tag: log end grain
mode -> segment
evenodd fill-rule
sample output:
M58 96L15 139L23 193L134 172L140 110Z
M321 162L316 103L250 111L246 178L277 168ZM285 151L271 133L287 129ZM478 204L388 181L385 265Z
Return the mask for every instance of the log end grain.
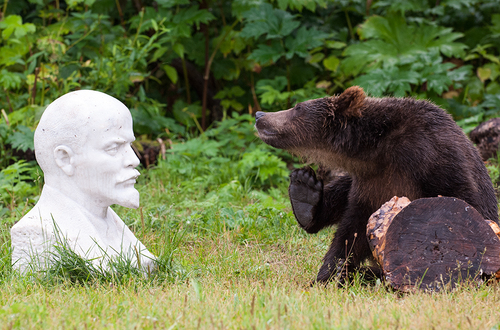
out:
M412 202L407 197L400 197L394 196L391 200L382 205L383 206L369 217L367 228L367 235L372 253L379 265L383 266L384 253L385 247L385 237L387 230L395 216L408 205Z

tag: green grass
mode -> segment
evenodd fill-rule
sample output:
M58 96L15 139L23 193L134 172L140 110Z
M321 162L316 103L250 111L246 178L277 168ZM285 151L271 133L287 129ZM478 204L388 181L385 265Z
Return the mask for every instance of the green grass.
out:
M154 329L438 329L500 329L499 306L500 286L496 284L479 286L465 285L453 290L436 293L419 292L401 295L388 289L382 284L368 285L358 278L347 288L338 288L334 285L309 287L316 274L333 235L334 229L325 230L316 235L308 235L299 228L293 216L287 195L287 178L282 176L273 177L273 186L268 182L243 182L226 166L223 175L216 169L209 170L210 163L196 165L196 172L179 172L186 167L176 159L163 162L157 168L144 173L137 186L141 194L141 208L136 210L113 207L150 251L161 258L161 268L153 277L145 278L124 265L120 274L104 274L93 276L72 272L67 263L62 266L67 272L51 271L32 278L22 277L11 271L8 228L22 215L16 210L0 219L0 329L131 329L135 328Z
M334 287L306 289L284 273L264 276L259 280L227 276L221 280L210 274L186 282L157 286L132 284L115 287L110 285L68 286L62 285L52 288L18 281L2 288L2 308L0 316L4 328L95 328L128 329L137 328L227 328L266 329L291 328L295 329L314 328L323 329L330 328L353 329L359 328L454 329L489 329L498 327L498 290L493 287L484 288L479 290L467 288L450 293L409 295L401 298L394 294L386 292L382 287L368 288L358 286L347 289L339 290Z
M4 328L108 328L112 329L153 328L248 329L287 328L292 329L317 328L362 329L369 328L444 329L499 328L498 303L500 296L498 284L479 288L465 287L452 291L435 294L416 293L402 296L388 291L382 286L365 286L355 283L344 290L333 286L309 288L309 280L314 277L327 237L302 237L291 228L288 237L263 244L256 241L243 244L231 230L205 236L193 235L180 243L174 259L188 272L176 280L158 283L146 281L137 277L119 285L102 282L87 283L76 285L67 282L49 286L17 277L12 278L1 285L0 325Z

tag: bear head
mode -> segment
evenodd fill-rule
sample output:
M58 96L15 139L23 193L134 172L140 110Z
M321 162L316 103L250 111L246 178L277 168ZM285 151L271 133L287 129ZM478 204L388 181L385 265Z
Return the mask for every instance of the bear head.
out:
M366 96L362 88L357 86L353 86L344 91L341 95L310 100L299 103L290 109L281 111L268 113L260 111L256 113L256 122L255 126L262 141L274 147L287 150L300 155L305 155L309 153L308 151L329 149L328 145L332 131L337 125L340 129L349 119L361 118Z

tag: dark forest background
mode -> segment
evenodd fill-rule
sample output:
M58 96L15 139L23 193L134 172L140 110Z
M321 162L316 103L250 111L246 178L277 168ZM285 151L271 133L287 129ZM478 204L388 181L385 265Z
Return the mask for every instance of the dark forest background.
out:
M25 200L37 195L42 181L41 174L33 159L33 133L42 112L51 101L65 93L78 89L92 89L105 92L124 102L132 111L137 139L135 146L145 167L154 164L156 158L175 153L193 160L201 156L213 168L236 162L240 178L251 176L258 182L272 186L278 178L286 177L287 156L259 145L253 131L252 115L258 110L275 111L288 108L297 102L339 93L351 85L361 85L370 96L409 96L431 100L447 110L466 132L487 119L497 116L500 108L500 5L497 0L367 0L200 0L2 0L0 4L0 193L0 215L25 208ZM179 171L187 171L186 164L179 161Z

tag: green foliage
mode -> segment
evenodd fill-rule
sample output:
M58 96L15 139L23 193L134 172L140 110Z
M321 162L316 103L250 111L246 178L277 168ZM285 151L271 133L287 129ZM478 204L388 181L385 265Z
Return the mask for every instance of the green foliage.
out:
M463 57L466 45L454 41L462 35L451 31L453 29L425 24L407 24L403 16L396 15L386 17L372 16L360 27L359 32L361 39L370 39L364 42L347 47L344 53L347 57L342 64L346 73L356 74L360 72L368 73L353 80L353 84L358 84L377 96L392 94L399 97L411 94L421 94L425 85L426 96L435 95L440 95L447 90L454 84L464 80L461 72L469 73L471 67L461 67L458 72L450 71L457 66L451 63L444 63L442 55L450 57Z
M358 31L361 39L367 41L347 47L344 54L348 57L344 62L346 69L354 72L356 66L362 68L364 65L371 64L377 67L383 64L388 65L396 65L400 61L407 61L408 57L427 52L431 49L437 49L439 52L448 57L463 57L466 45L454 41L462 36L461 34L452 32L452 29L428 24L407 24L404 17L397 15L390 15L386 17L373 16L366 20L360 27Z
M29 149L34 151L34 132L28 127L22 125L18 125L16 129L12 133L12 134L7 137L6 142L12 146L12 148L25 152Z
M279 39L284 38L291 34L293 30L300 26L300 22L294 20L294 16L287 12L279 9L274 9L272 5L268 3L262 3L260 7L253 8L244 13L243 16L247 23L241 32L241 37L246 38L257 38L263 35L266 35L266 39Z
M5 215L9 210L21 212L22 208L26 209L27 205L29 201L33 202L33 198L39 193L36 183L41 181L40 175L41 171L32 163L22 161L18 161L0 171L0 216ZM23 203L18 206L17 202Z
M221 99L221 105L226 113L229 109L233 109L237 111L241 111L244 107L241 103L237 101L237 98L242 96L246 93L241 87L237 86L232 86L234 87L224 89L218 92L214 97L216 99Z
M498 325L494 313L497 297L494 286L479 289L470 287L434 296L408 295L406 313L382 285L367 288L358 284L345 289L316 287L303 291L315 274L321 257L327 249L331 231L307 236L297 227L287 196L288 173L295 159L262 143L255 134L253 114L258 110L274 111L289 108L297 102L339 93L353 84L360 84L372 96L408 96L429 99L446 108L466 132L482 121L497 115L500 108L500 10L497 0L373 0L239 0L231 1L143 0L139 1L87 0L0 0L0 283L4 292L0 320L7 327L35 328L110 327L206 328L215 326L235 328L383 328L392 325L417 328ZM87 88L101 90L118 98L131 109L137 138L150 140L163 139L168 147L164 159L143 172L136 187L141 191L141 208L136 210L114 207L126 223L158 258L159 271L149 278L144 277L126 260L116 260L110 271L98 269L60 244L52 269L27 278L20 277L11 269L10 227L36 202L43 179L34 162L23 161L33 152L32 135L42 112L52 100L67 92ZM444 304L455 303L476 316L452 321L448 315L435 313L436 299ZM497 160L486 164L494 181L498 179ZM422 300L429 303L425 321L412 310L421 310ZM208 129L202 126L205 81L208 104L205 110ZM363 311L363 318L352 312L353 307ZM81 300L89 302L83 310Z
M383 96L387 91L393 92L395 96L404 96L411 91L411 85L414 85L418 83L418 74L414 72L400 70L398 67L394 66L384 70L379 68L378 68L363 76L358 77L354 82L356 84L361 86L369 93L375 96Z
M300 26L300 22L294 19L295 17L288 12L278 9L273 8L271 4L263 3L260 7L251 9L243 14L246 24L240 33L240 37L257 39L262 36L265 36L265 40L271 40L270 44L264 43L259 43L256 48L247 59L253 60L262 65L276 62L283 57L287 60L291 59L295 56L306 58L310 55L308 50L321 46L329 35L320 31L313 27Z
M188 104L182 100L178 100L173 106L173 115L176 120L182 124L188 127L194 126L197 122L197 118L200 118L201 114L201 107L198 103L194 104Z
M6 66L10 66L16 64L24 64L23 58L29 51L29 43L21 42L21 40L27 40L36 30L35 24L27 23L23 24L21 16L15 15L9 15L0 22L0 30L2 30L0 45L2 50L0 53L0 65L2 76L1 82L4 89L18 89L21 84L21 76L3 69Z
M223 121L215 128L207 131L199 137L183 142L175 143L169 151L165 161L160 163L159 167L169 172L187 189L191 189L184 180L191 180L198 186L202 185L207 192L215 186L237 182L241 186L248 190L256 186L267 186L283 182L288 176L285 162L281 159L269 152L270 147L257 141L254 131L252 118L248 115L234 116Z
M278 7L282 10L285 10L289 8L291 10L296 10L300 12L302 12L303 8L305 8L313 12L319 7L319 11L320 10L327 7L327 1L323 0L309 0L303 1L305 0L277 0Z
M14 143L29 135L25 127L33 130L43 108L61 94L77 89L95 89L104 91L123 101L133 112L136 133L149 139L193 136L204 130L201 119L226 118L229 113L263 108L271 111L290 107L293 103L311 98L340 92L351 84L359 84L375 96L393 95L427 98L445 107L460 121L483 113L481 120L491 117L489 95L500 94L499 71L500 13L493 0L469 0L432 2L416 0L407 1L315 0L296 0L226 1L201 3L181 0L141 1L142 9L129 2L77 0L56 2L20 0L16 3L4 1L4 17L0 21L0 108L8 113L9 119L28 106L37 109L34 117L18 121L8 133L17 136L2 139L7 163L15 161L9 149L32 150L28 143ZM462 112L459 106L478 107L472 111ZM203 97L211 98L209 110ZM203 92L206 81L210 81L207 93Z
M262 144L255 135L253 118L249 114L259 110L272 111L290 108L297 102L339 93L357 83L373 96L409 96L431 100L449 111L466 133L480 122L500 114L500 10L496 0L395 1L333 0L247 0L207 2L180 0L105 1L83 0L32 0L0 1L2 7L0 22L0 192L2 196L1 217L9 224L35 202L42 181L34 163L23 161L33 156L33 133L42 112L49 103L64 93L78 89L97 89L116 97L130 108L134 121L134 130L139 139L168 141L165 159L151 172L153 179L161 173L182 190L199 196L180 205L189 208L192 204L201 203L207 210L184 214L193 223L199 220L205 225L213 221L229 228L255 228L263 232L265 221L253 215L257 211L244 208L220 210L224 202L254 198L264 204L286 185L289 165L294 160L288 155ZM161 216L170 216L169 210L158 207L160 216L145 217L158 230ZM274 220L282 215L276 209L268 209ZM175 226L188 225L179 220Z

